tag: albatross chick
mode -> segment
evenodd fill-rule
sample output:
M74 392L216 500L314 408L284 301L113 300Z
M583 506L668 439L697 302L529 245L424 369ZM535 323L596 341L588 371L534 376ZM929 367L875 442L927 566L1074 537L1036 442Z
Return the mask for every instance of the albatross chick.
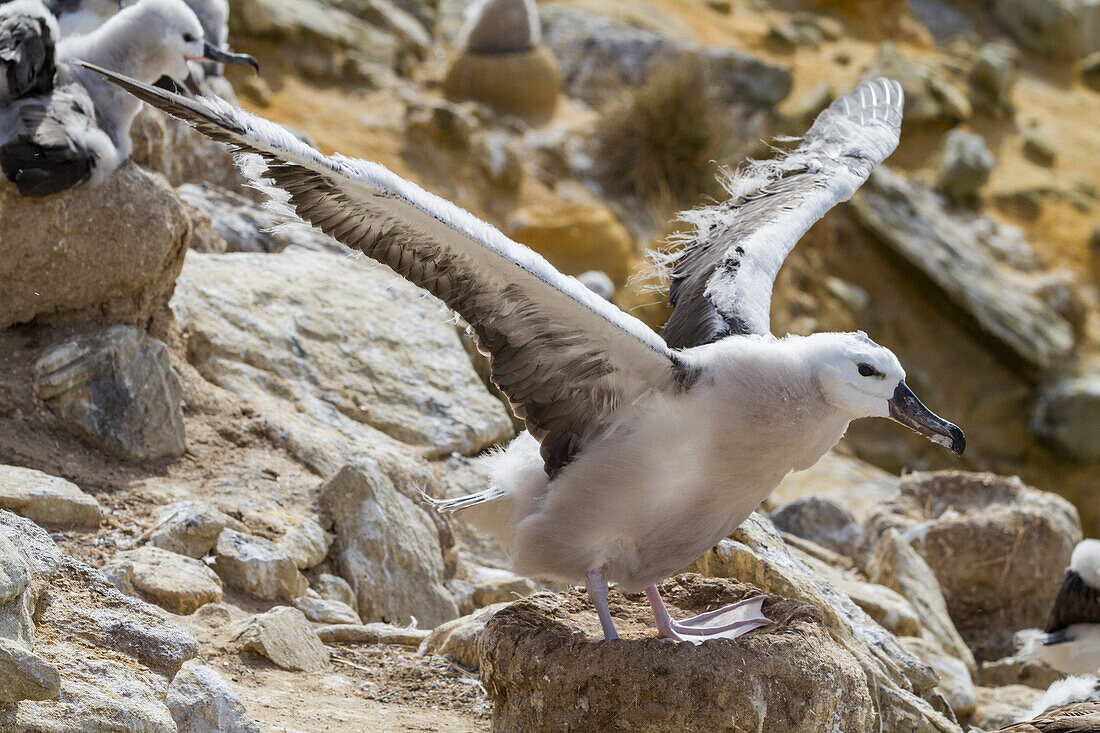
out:
M760 612L762 596L678 622L669 616L656 587L742 523L788 472L810 467L842 437L852 419L889 417L960 454L966 443L961 429L929 412L906 385L899 359L861 333L832 333L776 338L768 330L772 282L794 244L829 208L850 196L897 144L903 103L900 85L884 79L865 82L821 113L797 150L779 159L751 165L729 181L729 201L691 214L696 231L671 267L673 313L662 337L489 225L374 163L320 154L280 127L216 99L188 99L105 70L95 69L135 95L255 159L244 171L275 190L298 216L439 297L467 321L480 349L490 357L491 376L529 428L494 457L491 484L484 492L435 504L443 510L472 510L504 540L520 573L586 583L607 639L618 636L607 605L608 579L627 592L646 591L661 635L694 642L721 636L732 638L769 622Z

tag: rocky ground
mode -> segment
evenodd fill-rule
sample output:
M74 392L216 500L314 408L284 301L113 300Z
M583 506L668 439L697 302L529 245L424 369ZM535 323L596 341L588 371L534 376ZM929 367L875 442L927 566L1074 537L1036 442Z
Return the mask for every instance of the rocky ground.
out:
M497 546L468 526L425 509L420 492L449 497L484 488L479 456L516 433L506 407L483 381L484 367L442 305L310 229L277 225L219 148L149 111L134 128L136 157L102 186L32 201L0 188L0 730L72 731L720 729L795 730L991 730L1024 714L1057 674L1013 657L1013 633L1042 624L1074 543L1100 530L1100 506L1089 492L1098 476L1095 269L1100 140L1095 27L1068 0L1020 3L914 1L765 3L674 0L539 3L545 42L488 57L454 49L464 3L457 0L233 0L234 45L261 58L263 76L232 79L243 105L292 127L322 148L378 160L494 223L571 273L600 269L617 285L616 302L656 325L665 314L657 296L627 282L699 191L625 189L605 172L607 130L638 130L628 112L668 103L666 69L688 68L701 86L696 155L706 164L768 153L760 139L799 132L830 98L870 72L898 77L908 94L901 148L853 200L816 225L779 276L775 330L864 329L900 355L918 394L968 430L967 472L928 445L884 424L859 426L813 470L790 476L756 516L664 587L675 612L689 613L763 591L773 625L730 643L678 648L653 639L643 598L611 594L623 641L597 644L598 623L580 593L512 575Z

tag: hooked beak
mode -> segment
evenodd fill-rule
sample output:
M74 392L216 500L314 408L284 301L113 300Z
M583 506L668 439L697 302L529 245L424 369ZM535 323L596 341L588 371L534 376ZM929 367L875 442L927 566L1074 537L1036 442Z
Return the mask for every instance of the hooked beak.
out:
M962 455L966 444L965 435L959 427L942 419L926 408L902 380L898 384L893 396L889 401L889 414L890 418L929 438L933 442L945 446L958 455Z
M204 56L196 58L188 57L188 61L235 64L242 65L249 65L259 74L259 66L257 60L252 55L235 53L224 51L214 46L207 41L204 41Z

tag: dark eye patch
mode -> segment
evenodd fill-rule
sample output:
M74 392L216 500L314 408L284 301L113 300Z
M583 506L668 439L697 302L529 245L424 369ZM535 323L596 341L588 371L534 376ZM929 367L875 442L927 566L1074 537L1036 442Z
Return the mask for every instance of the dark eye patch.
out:
M197 37L189 33L183 35L183 40L188 43L194 42L198 40Z
M871 376L883 377L884 375L876 370L875 368L868 364L863 363L858 365L858 371L861 376L866 377L873 377Z

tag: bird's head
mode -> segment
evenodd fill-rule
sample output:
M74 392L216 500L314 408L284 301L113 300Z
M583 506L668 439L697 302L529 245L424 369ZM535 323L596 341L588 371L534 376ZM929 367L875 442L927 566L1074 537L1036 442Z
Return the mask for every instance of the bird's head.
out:
M1086 539L1079 543L1074 549L1072 553L1070 566L1071 570L1078 574L1089 586L1095 589L1100 589L1100 540Z
M865 417L888 417L961 455L965 447L965 436L957 426L939 417L926 408L905 383L905 372L896 356L888 349L873 342L863 332L815 334L807 339L819 384L826 401L834 407L851 415L853 419Z
M186 82L189 72L188 61L246 64L258 70L258 65L254 58L245 54L231 53L218 48L207 39L202 26L193 10L182 0L140 0L115 14L116 23L133 27L126 39L134 45L133 53L139 56L135 77L150 84L165 75L178 83Z

